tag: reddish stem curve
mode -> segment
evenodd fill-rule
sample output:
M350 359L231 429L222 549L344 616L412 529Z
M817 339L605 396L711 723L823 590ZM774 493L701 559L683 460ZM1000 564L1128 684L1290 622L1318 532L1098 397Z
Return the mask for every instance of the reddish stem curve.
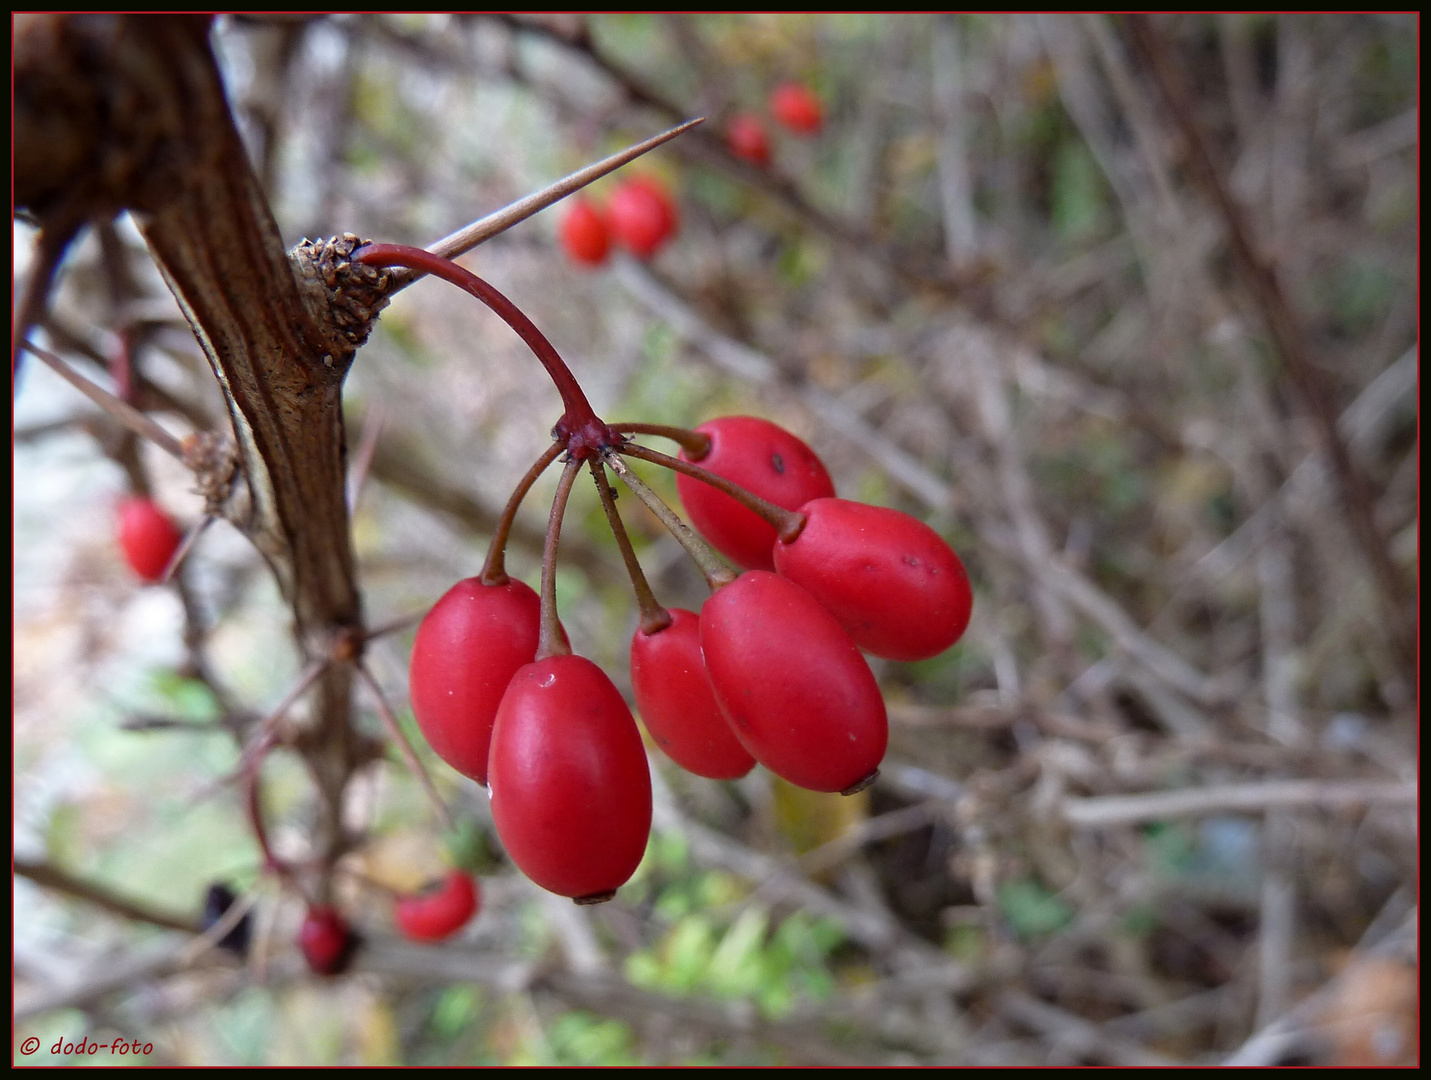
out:
M528 470L512 493L500 517L489 547L488 554L479 578L484 584L492 586L506 585L510 579L505 570L505 549L516 512L528 491L542 473L565 450L565 444L557 442L547 449Z
M260 788L260 774L261 760L256 760L245 770L246 807L251 826L263 858L263 866L265 870L283 874L287 869L274 855L270 846L262 814Z
M562 521L571 489L581 462L574 456L567 462L560 478L552 506L544 546L541 583L539 639L536 661L554 656L570 654L570 649L561 631L555 598L557 552Z
M510 326L532 350L546 369L561 396L565 412L552 432L578 460L583 460L606 446L622 443L621 435L598 418L578 382L550 342L527 316L498 290L465 268L443 257L410 245L367 244L354 253L353 261L373 266L400 266L432 274L466 291L484 303Z
M688 456L687 460L698 463L709 454L713 441L710 436L698 431L666 425L646 423L616 423L610 425L623 434L643 434L666 438L679 444Z

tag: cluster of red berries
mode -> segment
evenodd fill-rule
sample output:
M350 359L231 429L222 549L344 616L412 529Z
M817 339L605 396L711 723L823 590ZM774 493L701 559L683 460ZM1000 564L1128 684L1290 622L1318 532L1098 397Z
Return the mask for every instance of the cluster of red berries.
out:
M596 267L605 264L615 241L642 260L651 259L676 233L679 221L675 202L666 186L651 175L630 178L616 187L605 205L589 196L575 196L558 225L559 240L568 257L581 267ZM780 125L800 138L818 134L824 123L824 105L812 89L800 82L785 82L773 89L768 102L769 113ZM771 145L764 119L752 111L734 114L726 124L727 145L733 154L762 168L770 164Z
M708 422L695 430L704 439L680 455L791 514L778 525L690 473L677 473L677 488L690 521L709 542L747 572L716 590L699 615L681 611L671 626L653 633L638 629L632 648L632 682L647 728L670 757L689 771L714 778L742 776L756 761L798 786L821 791L854 791L871 781L885 750L887 731L882 696L859 650L900 661L929 658L952 646L966 628L973 603L967 576L957 556L930 527L900 512L838 499L826 467L805 443L772 423L752 417L728 417Z
M183 535L171 518L149 498L141 496L131 496L120 501L117 508L119 545L126 561L137 576L145 582L157 583L163 580L167 569L183 540Z
M444 940L455 934L477 914L481 905L481 892L477 881L468 873L454 869L418 893L399 896L394 903L393 920L398 930L410 940L426 943ZM311 970L321 975L337 975L346 969L360 942L360 938L339 910L331 904L310 905L300 926L298 945Z
M819 791L854 793L874 780L887 743L887 719L879 687L861 652L908 661L937 655L961 637L970 616L972 593L961 561L934 531L906 514L837 498L827 470L808 445L772 423L751 417L725 417L692 431L651 424L607 424L596 416L575 378L542 333L500 293L462 267L415 248L369 244L353 257L372 266L400 265L436 274L482 300L517 330L547 368L566 406L550 445L519 483L502 515L481 574L454 584L420 622L411 656L410 691L416 721L434 751L454 768L488 787L495 826L508 855L527 876L548 890L588 904L610 898L638 867L649 837L652 797L647 755L631 711L610 678L588 659L571 654L556 613L555 580L561 522L576 473L589 467L637 596L641 619L630 652L635 695L650 734L678 764L702 776L734 779L760 763L794 784ZM662 608L651 592L617 511L608 468L660 517L696 560L714 592L700 613ZM542 471L559 458L565 463L547 526L540 595L505 573L505 540L520 502ZM675 469L679 493L698 537L629 469L628 457ZM632 441L639 434L671 439L682 448L677 458ZM744 569L739 575L719 559L715 549Z
M649 259L674 236L679 224L675 202L664 184L652 176L637 176L617 186L605 206L586 196L576 196L559 225L559 235L562 246L572 260L581 266L594 267L603 264L608 258L614 239L639 259Z
M824 120L824 108L819 96L807 85L796 81L779 84L770 94L768 105L770 115L784 128L800 137L812 137L821 131ZM759 167L769 166L771 159L771 144L765 123L761 116L753 112L741 112L732 116L726 123L727 146L734 155Z
M752 417L726 417L684 433L677 484L689 519L708 542L747 571L720 583L701 611L645 609L630 652L633 688L645 727L668 756L692 773L717 779L742 777L758 762L796 785L820 791L856 791L873 780L887 745L886 714L878 685L860 651L904 661L930 657L953 645L968 624L972 598L966 573L954 552L928 526L900 512L837 499L828 472L808 446L776 425ZM610 679L591 661L569 654L539 658L542 601L527 585L486 575L460 581L439 600L419 626L412 654L409 688L418 724L436 753L460 772L490 786L495 825L511 857L529 877L553 891L586 901L605 899L632 874L645 848L651 813L646 757L631 713ZM621 438L607 454L664 459ZM758 515L749 503L762 501L784 514L781 526ZM727 492L743 488L746 501Z

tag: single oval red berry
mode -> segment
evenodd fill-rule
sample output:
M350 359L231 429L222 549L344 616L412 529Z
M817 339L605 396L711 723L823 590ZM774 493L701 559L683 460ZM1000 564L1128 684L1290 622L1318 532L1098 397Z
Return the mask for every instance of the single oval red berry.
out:
M557 655L526 665L515 675L501 703L493 732L488 774L492 813L498 834L511 859L531 880L552 892L586 903L608 899L636 870L649 838L652 802L649 768L639 732L621 693L597 665L578 655Z
M399 897L394 907L394 923L407 938L419 941L438 941L453 935L471 920L480 908L480 889L473 876L453 868L440 882L435 882L421 893Z
M410 695L416 721L434 752L459 772L485 785L492 728L502 698L517 671L534 660L538 645L540 609L539 594L523 583L512 579L502 586L488 585L474 577L457 582L432 608L418 627L410 662Z
M887 716L880 690L863 656L837 622L812 596L787 579L762 571L752 571L716 591L703 607L699 621L702 650L715 694L740 741L763 766L797 786L819 791L849 791L865 784L877 770L888 740Z
M812 499L833 496L836 490L826 468L810 447L789 432L768 421L754 417L736 416L711 420L695 429L711 438L709 453L695 461L702 467L787 510L795 510ZM692 526L724 555L746 569L772 570L776 528L734 499L702 481L678 473L676 480L678 492ZM693 460L684 450L680 457Z
M621 243L638 258L649 259L675 234L678 224L678 217L674 202L664 185L650 177L635 177L622 183L612 195L609 210L612 230Z
M969 624L973 596L963 563L937 533L922 522L899 511L836 498L822 498L799 507L807 520L800 534L789 544L779 540L773 549L776 571L805 589L832 613L859 647L883 658L910 661L933 657L955 643Z
M728 147L734 155L761 167L768 166L771 160L771 150L768 135L764 124L759 117L750 113L740 113L730 118L726 130Z
M144 497L136 496L123 499L118 505L119 542L126 561L137 576L146 582L157 583L163 579L164 572L183 539L183 535L172 519L151 500Z
M357 938L342 915L332 907L320 905L309 909L301 926L298 941L301 950L310 968L320 975L336 975L346 969L357 944Z
M777 121L796 134L810 136L818 133L823 126L824 110L821 100L811 88L799 82L787 82L778 86L772 91L769 101L770 111Z
M559 239L569 258L583 266L598 266L606 260L610 246L610 228L606 216L597 205L588 199L579 196L574 198L570 207L559 223Z
M694 774L713 779L734 779L746 775L756 762L741 744L723 716L708 679L701 651L698 615L687 610L671 608L672 623L663 629L649 634L639 628L632 640L631 671L634 694L645 726L662 750L681 767Z

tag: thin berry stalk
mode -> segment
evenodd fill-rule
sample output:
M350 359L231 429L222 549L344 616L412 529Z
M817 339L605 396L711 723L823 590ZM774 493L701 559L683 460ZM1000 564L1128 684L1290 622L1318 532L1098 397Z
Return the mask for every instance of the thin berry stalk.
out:
M540 600L541 606L538 648L535 659L539 661L554 656L570 654L570 649L561 632L555 598L557 552L562 521L575 476L581 465L580 459L573 457L565 464L553 502L544 544Z
M455 823L450 811L437 791L429 773L417 755L375 678L364 664L354 664L354 670L373 696L378 713L389 735L408 769L418 781L441 824L448 829L455 828Z
M618 423L610 425L622 434L636 434L651 435L668 439L677 443L687 454L690 461L699 462L709 454L712 444L711 436L701 432L673 426L638 422L639 423Z
M614 451L607 451L603 458L630 489L661 521L697 564L712 591L735 580L736 574L721 559L711 546L702 539L648 486L638 477Z
M146 414L120 398L110 393L75 371L55 353L25 341L22 347L34 355L110 415L140 436L150 441L172 457L183 461L182 443Z
M246 808L251 827L262 856L264 870L282 874L287 869L274 855L270 846L262 814L260 784L261 760L256 760L247 769L245 775L246 799Z
M629 442L622 447L622 453L668 468L704 482L735 499L774 527L780 540L790 544L797 538L805 523L805 515L781 507L757 496L744 488L697 465Z
M642 570L616 506L614 492L609 483L605 470L597 460L592 459L589 463L607 519L623 558L638 602L641 630L648 634L656 633L671 624L672 616L656 599Z
M527 471L512 493L500 517L491 541L480 579L485 585L496 586L506 585L510 579L505 570L505 549L516 513L530 488L545 470L565 449L564 443L558 442L548 448Z
M353 260L371 266L401 266L430 273L466 291L484 303L508 324L531 349L546 369L561 396L565 412L557 427L557 437L573 441L569 449L596 448L619 440L619 436L598 418L573 374L547 338L520 309L494 287L470 271L450 260L412 245L367 244L354 253Z

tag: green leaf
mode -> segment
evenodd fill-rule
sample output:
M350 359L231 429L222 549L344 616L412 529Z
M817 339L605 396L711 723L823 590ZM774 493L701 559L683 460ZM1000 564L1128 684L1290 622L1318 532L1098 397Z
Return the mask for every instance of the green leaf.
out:
M1026 939L1048 935L1061 929L1071 921L1074 915L1073 909L1036 880L1027 880L1005 883L999 887L997 895L1000 912L1018 937Z

